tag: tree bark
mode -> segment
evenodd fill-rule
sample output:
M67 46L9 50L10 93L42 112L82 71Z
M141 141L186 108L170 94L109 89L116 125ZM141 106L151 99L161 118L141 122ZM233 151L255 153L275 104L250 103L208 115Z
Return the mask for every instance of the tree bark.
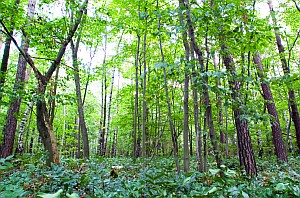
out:
M267 108L269 113L272 117L270 121L271 122L271 126L273 138L273 143L275 147L275 153L278 159L285 162L288 162L286 150L282 136L282 132L280 127L280 123L278 117L278 115L274 101L271 90L269 86L265 81L265 79L263 71L263 67L260 56L257 52L253 58L255 63L257 67L259 77L261 82L261 86L263 91L263 95L265 100L265 104Z
M189 107L188 103L189 91L189 77L190 79L188 64L190 60L190 53L191 53L187 38L187 30L184 29L182 33L184 49L185 49L185 58L184 79L184 95L183 100L184 104L183 109L184 113L183 132L183 141L184 161L184 172L188 172L190 168L189 167L189 144L188 140L189 134ZM182 8L186 6L183 4L185 4L184 0L179 0L179 11L180 23L182 27L186 27L185 26L183 15Z
M291 88L289 88L288 92L289 98L289 102L291 106L292 111L292 115L291 115L295 128L297 145L298 149L298 153L300 153L300 119L299 112L297 104L295 95L295 91ZM284 76L288 76L290 74L290 70L289 65L288 65L284 54L285 52L282 42L282 40L279 34L279 30L274 27L274 30L276 38L277 47L278 49L281 62L283 71L284 72ZM268 6L269 4L270 13L275 27L277 24L275 14L272 3L272 0L268 0Z
M237 78L236 70L233 59L230 53L228 48L223 44L221 48L223 55L223 60L226 67L227 71L229 71L231 75L229 81L229 85L232 93L231 96L233 104L232 108L233 108L234 117L237 134L238 142L238 148L240 163L240 165L245 167L246 173L256 177L257 173L257 169L252 146L250 134L248 126L248 122L244 117L243 119L244 113L241 106L243 106L242 99L240 92L240 83L236 80Z
M25 129L28 117L29 117L29 114L32 110L34 104L32 100L31 102L29 102L27 107L24 113L23 114L23 118L21 120L19 130L18 141L18 145L15 152L19 155L23 155L24 151L24 144L23 142Z
M114 84L114 81L115 69L112 70L111 84L109 98L108 109L107 120L107 124L105 138L103 146L103 153L104 151L103 155L105 155L106 151L108 138L110 129L111 115L110 116L111 112L112 96Z
M12 38L8 36L5 40L4 45L5 43L5 46L2 58L0 74L0 105L1 105L3 94L3 89L6 78L6 73L8 68L8 64L10 53L10 49ZM13 21L10 26L10 28L9 35L13 35L15 23ZM17 9L20 3L20 0L16 0L14 4ZM0 153L1 151L1 146L0 148Z
M178 143L177 141L175 128L173 122L171 106L171 101L170 103L168 84L167 79L166 68L164 67L163 66L164 83L164 87L166 96L166 100L168 112L167 114L168 118L171 136L173 148L173 154L176 166L177 172L178 173L180 173L180 167L178 157ZM159 33L159 45L161 56L161 60L163 64L165 62L165 58L163 50L162 41L161 35ZM162 30L161 29L161 26L160 19L159 17L158 24L158 31ZM156 0L156 6L158 9L158 0ZM159 114L158 119L160 118L160 108L159 110Z
M80 35L77 39L75 46L74 43L71 39L71 44L73 63L73 68L75 68L74 75L75 84L76 90L77 103L79 118L79 125L82 136L83 148L83 154L85 159L88 159L89 157L89 145L87 129L85 119L83 106L81 93L81 89L79 71L77 56L79 47L80 39Z
M206 108L205 114L207 118L208 127L211 140L214 149L214 153L218 168L222 163L222 159L220 155L220 152L217 139L216 138L216 134L214 128L212 117L212 113L211 104L208 91L208 86L207 88L208 81L207 77L203 77L203 81L204 85L202 86L204 103ZM195 37L194 26L193 28L190 12L189 0L180 0L181 4L186 11L186 19L188 27L188 32L189 36L192 46L192 51L196 53L198 60L199 63L201 67L201 72L205 72L203 59L203 54L196 41Z
M145 157L146 155L146 149L147 151L146 142L146 138L147 133L146 131L147 113L147 100L146 96L147 80L147 69L146 56L147 38L147 34L144 34L143 49L143 66L144 66L143 70L144 74L143 79L143 99L142 106L143 110L142 127L142 156Z
M6 123L4 129L4 133L3 142L0 149L1 151L1 158L5 158L13 153L13 149L17 124L17 115L19 114L20 104L21 106L22 95L17 95L17 92L18 93L23 90L24 86L25 77L26 71L26 61L24 57L20 54L19 55L18 66L17 71L16 78L14 86L13 91L16 95L12 96L11 100L10 105L6 119ZM28 5L28 16L30 19L33 17L35 8L36 0L29 0ZM28 42L23 39L22 38L21 44L22 50L26 52L28 52L29 45ZM27 26L28 26L30 22L29 20ZM7 62L6 65L7 67Z
M140 41L140 37L141 36L137 35L137 45L135 61L135 93L134 112L134 118L133 137L133 156L136 157L138 148L137 147L137 134L139 130L138 122L139 110L139 61Z

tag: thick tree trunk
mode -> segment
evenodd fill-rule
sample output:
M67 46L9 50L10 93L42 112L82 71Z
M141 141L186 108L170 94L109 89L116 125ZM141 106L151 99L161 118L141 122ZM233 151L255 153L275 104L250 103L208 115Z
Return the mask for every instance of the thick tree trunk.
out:
M46 163L49 167L53 161L54 163L54 149L52 146L50 135L48 132L45 122L46 122L44 117L45 105L46 105L45 102L40 100L40 101L37 102L36 108L37 124L37 128L42 141L46 151L48 152L48 157Z
M257 175L257 171L256 164L254 156L248 124L247 119L243 118L243 114L242 105L243 107L242 98L240 92L240 84L237 80L237 74L235 73L236 69L233 60L229 51L227 47L223 44L221 48L222 49L224 65L226 66L227 71L229 71L231 75L229 81L230 88L232 92L231 96L233 104L233 110L236 129L237 133L238 143L238 148L240 163L240 165L245 167L246 173L253 176Z
M300 153L300 119L299 112L297 104L295 95L295 91L293 89L289 88L288 92L289 98L289 102L291 106L292 112L292 120L294 124L295 128L297 144L298 149L298 153ZM279 34L278 29L275 28L277 27L274 27L275 34L276 38L277 47L278 49L281 62L283 71L285 76L288 76L290 73L290 69L288 64L287 63L284 53L285 51L282 42L282 40ZM277 25L275 14L272 3L272 0L268 0L268 3L270 11L274 25L275 26Z
M266 83L264 78L263 67L260 56L257 52L253 58L258 70L258 75L260 79L266 106L270 115L272 116L271 121L270 119L273 138L273 143L275 147L275 153L277 157L279 160L287 162L287 156L286 149L282 136L282 132L280 127L280 123L278 118L278 114L276 108L273 98L271 90L268 84Z

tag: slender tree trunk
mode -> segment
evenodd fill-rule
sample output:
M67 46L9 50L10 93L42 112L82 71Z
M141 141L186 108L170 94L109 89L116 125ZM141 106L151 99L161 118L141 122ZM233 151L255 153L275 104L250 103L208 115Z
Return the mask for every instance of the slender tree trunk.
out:
M3 93L4 90L3 89L6 78L6 73L8 68L8 64L10 53L10 48L12 39L11 37L7 37L4 42L5 46L2 58L0 74L0 105L1 105ZM13 21L10 27L9 35L13 35L13 31L15 24ZM16 8L17 10L20 3L20 0L16 0L14 4ZM1 149L0 147L0 151L1 153Z
M146 155L146 149L147 151L146 142L146 136L147 132L146 131L147 113L147 100L146 95L147 83L146 79L147 75L147 69L146 58L147 38L147 34L144 34L143 49L143 66L144 66L143 70L144 74L143 81L143 101L142 105L143 111L142 128L142 156L145 157Z
M104 49L103 51L104 55L102 65L102 72L101 91L101 110L99 126L99 130L98 145L98 153L101 157L102 155L103 144L104 138L104 134L105 124L104 124L106 120L105 121L106 111L106 96L107 98L106 91L107 88L106 83L106 69L105 65L106 61L107 45L107 35L104 35Z
M184 152L184 171L187 172L188 172L190 168L189 167L189 129L189 103L188 105L189 99L189 76L188 72L185 73L184 90L184 125L183 134Z
M11 42L12 39L9 37L5 39L5 45L2 60L1 64L0 79L0 104L1 106L4 89L4 84L6 79L6 75L9 57L10 48ZM13 33L13 31L10 31L11 36Z
M18 145L16 149L16 154L21 155L23 155L24 151L24 145L23 141L24 137L24 133L26 128L27 118L28 120L29 115L32 110L34 104L32 100L31 102L29 102L27 107L23 115L23 117L20 123L18 139Z
M53 83L54 83L52 90L50 90L51 97L52 96L54 96L53 99L49 100L49 110L50 120L51 124L53 124L55 116L56 99L55 98L57 91L58 84L59 70L59 65L56 71L55 78Z
M79 159L81 158L81 134L79 124L79 118L76 114L75 119L75 123L74 130L77 131L76 137L77 141L76 148L76 158Z
M137 134L139 130L138 122L139 110L139 62L140 44L140 35L137 35L137 45L135 63L135 94L134 117L134 121L133 138L133 156L136 157L137 150Z
M188 140L189 132L189 106L188 102L189 92L189 78L190 78L188 69L189 70L188 66L187 66L190 60L190 53L191 53L187 38L187 30L183 30L182 34L183 38L183 43L185 51L185 58L184 79L184 95L183 99L184 104L183 109L184 113L183 132L183 140L184 160L184 171L187 172L189 171L189 144ZM179 0L180 12L179 10L180 23L182 27L185 27L182 11L181 9L185 7L185 3L184 0Z
M204 102L206 109L205 116L206 114L211 141L214 149L214 153L218 167L222 164L222 159L221 157L217 139L216 138L216 134L214 128L212 116L211 102L210 101L207 85L208 83L208 79L209 78L205 77L203 78L204 84L202 87L203 91ZM203 54L197 43L195 38L194 27L193 27L191 18L190 13L189 1L187 0L180 0L182 7L183 5L186 12L186 19L188 27L188 32L192 47L191 49L196 53L198 60L199 63L201 67L201 72L203 72L209 68L207 66L204 70ZM206 40L206 48L208 57L207 58L207 65L208 63L209 53L207 43L207 37Z
M265 81L265 77L263 71L263 67L260 56L257 52L253 58L255 63L257 67L259 77L261 82L261 86L263 91L263 95L265 100L265 104L267 108L269 113L272 117L270 121L271 122L271 126L273 138L273 143L275 147L275 153L278 159L279 160L287 162L287 156L286 149L282 136L282 132L280 127L280 123L278 117L278 115L274 101L271 90L269 86Z
M22 95L14 95L16 96L12 96L11 100L10 105L6 119L6 123L4 129L4 133L3 142L0 148L1 153L0 157L5 158L13 153L13 149L17 124L17 115L18 115L21 103L21 99ZM16 78L13 90L14 93L17 93L23 90L24 86L25 77L26 71L26 63L27 63L24 57L20 54L19 55L18 66L17 71ZM30 19L33 17L35 8L36 0L29 0L28 5L28 16ZM29 44L23 39L22 38L21 45L23 51L28 52ZM30 22L29 20L27 26L28 26Z
M294 124L295 128L297 145L298 149L298 153L300 153L300 118L297 104L295 95L295 91L291 88L289 88L288 92L289 98L289 102L291 106L292 112L292 120ZM280 35L278 29L275 28L277 27L274 27L275 34L276 38L277 47L279 52L281 62L283 71L284 72L284 76L288 76L290 74L290 70L289 65L288 65L284 54L285 52ZM275 14L272 3L272 0L268 0L268 3L270 11L274 25L275 26L277 26L277 22L276 19Z
M81 89L80 80L78 63L77 56L78 51L79 47L80 39L80 35L77 39L75 46L73 41L71 41L71 45L73 62L73 68L75 68L74 75L75 85L76 89L77 103L79 118L79 125L82 136L83 148L83 155L85 159L88 159L89 157L89 143L88 138L87 129L85 121L84 111L83 106L81 93Z
M109 134L110 127L111 115L110 116L111 112L112 96L113 89L114 85L114 81L115 69L113 69L112 72L112 76L111 83L110 92L108 106L107 123L105 138L103 149L103 155L105 155L107 146L107 142Z
M225 135L223 131L223 109L222 100L219 93L216 93L217 102L218 116L218 122L220 138L220 143L225 144ZM217 71L218 70L217 65L215 58L215 56L213 56L213 62L215 71ZM218 88L221 85L220 80L221 79L216 79L216 84Z
M177 141L175 128L173 122L171 106L171 104L169 96L168 84L167 79L166 68L164 67L163 66L164 84L165 92L166 96L166 100L168 112L167 114L168 118L171 136L172 140L173 150L173 154L176 166L177 172L178 173L180 173L180 167L178 157L178 143ZM165 58L163 50L161 35L159 33L159 44L161 56L161 60L163 64L165 60ZM160 19L159 17L158 24L158 31L162 30L161 29L161 26ZM158 0L156 1L156 5L158 9ZM160 118L160 111L159 109L159 114L158 118Z
M117 139L118 129L116 129L118 128L114 129L114 134L112 148L111 153L111 157L116 157L116 153Z
M232 58L228 48L223 44L221 48L222 49L224 65L226 66L227 71L229 71L231 75L229 81L229 85L232 92L231 96L233 104L233 110L236 129L237 133L238 143L238 149L239 153L240 165L245 167L246 173L253 176L257 175L257 170L251 140L250 134L248 126L248 121L243 117L244 113L242 109L243 104L242 99L240 92L240 84L237 79L236 69Z
M3 38L1 34L0 36L0 51L2 50L3 42Z

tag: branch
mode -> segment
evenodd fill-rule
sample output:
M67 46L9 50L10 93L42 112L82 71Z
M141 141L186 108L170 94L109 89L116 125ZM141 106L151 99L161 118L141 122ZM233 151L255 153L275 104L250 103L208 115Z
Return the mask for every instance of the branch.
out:
M31 56L31 58L40 60L44 60L53 61L54 63L55 59L41 57ZM59 63L62 65L66 66L66 67L78 72L78 70L73 67L68 65L64 63Z
M298 30L297 35L292 45L289 50L289 51L293 51L292 50L294 47L300 35L300 30Z
M295 0L292 0L294 3L298 11L300 12L300 8L297 4Z
M81 9L80 8L80 13L78 18L77 19L75 23L71 29L66 39L63 43L60 49L56 59L55 60L50 67L45 75L45 79L47 83L51 77L59 64L60 64L62 58L66 50L66 48L72 39L81 22L83 14L84 14L87 7L88 0L85 0Z
M33 61L28 53L28 52L22 50L19 46L17 42L13 36L9 33L9 31L2 20L0 20L0 24L1 24L5 31L5 33L2 29L1 32L2 32L8 36L8 37L12 39L13 42L17 48L19 52L24 58L29 65L30 65L34 72L38 80L41 80L43 82L44 79L42 78L44 77L35 66Z

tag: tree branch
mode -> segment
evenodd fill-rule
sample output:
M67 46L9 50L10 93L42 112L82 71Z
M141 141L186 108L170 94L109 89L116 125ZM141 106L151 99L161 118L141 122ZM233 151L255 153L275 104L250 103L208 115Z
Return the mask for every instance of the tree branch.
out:
M292 0L294 3L298 11L300 12L300 8L296 2L296 0Z
M84 14L87 7L88 0L85 0L82 7L79 12L79 16L76 21L75 23L69 32L69 33L66 39L63 43L60 49L56 59L55 60L51 65L46 74L45 73L45 78L46 82L48 82L52 75L55 70L60 63L63 56L66 50L66 48L72 39L81 22L83 14Z
M25 51L21 49L14 37L9 33L9 31L3 21L4 20L0 20L0 23L5 31L1 30L1 32L2 32L6 35L11 38L14 44L17 48L19 52L24 58L29 65L30 65L34 72L37 78L43 82L44 78L42 77L44 77L35 66L33 61L29 54Z

